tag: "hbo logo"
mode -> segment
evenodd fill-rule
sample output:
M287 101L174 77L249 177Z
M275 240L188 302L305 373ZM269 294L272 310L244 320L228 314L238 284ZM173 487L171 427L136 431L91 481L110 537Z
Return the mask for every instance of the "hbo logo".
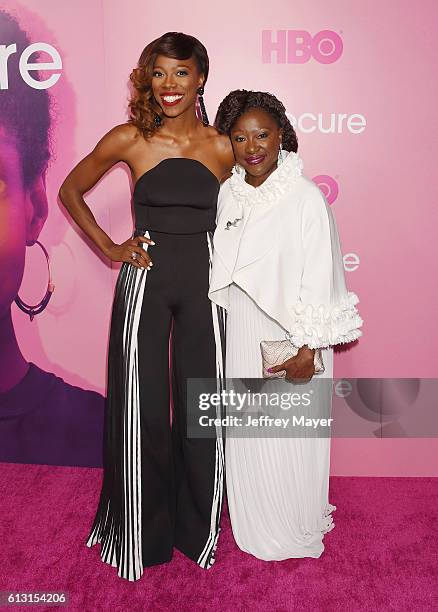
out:
M313 36L307 31L303 30L262 30L262 63L272 63L272 55L274 54L274 63L280 63L303 64L307 62L312 58L318 62L324 64L330 64L336 61L341 57L343 49L343 43L341 38L336 32L329 30L324 30L319 32Z

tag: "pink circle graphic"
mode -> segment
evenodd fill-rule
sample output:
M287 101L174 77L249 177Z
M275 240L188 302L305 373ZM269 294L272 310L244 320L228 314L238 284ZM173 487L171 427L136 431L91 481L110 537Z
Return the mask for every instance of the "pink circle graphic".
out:
M312 44L312 55L319 63L328 64L335 62L341 57L343 50L343 42L340 36L336 32L329 30L322 30L313 37Z
M332 55L335 51L336 49L335 45L332 40L326 39L325 39L320 42L318 49L320 54L325 55L323 56L328 56Z
M330 206L337 200L339 189L338 185L335 179L328 175L319 175L312 178L313 182L317 185L324 195Z

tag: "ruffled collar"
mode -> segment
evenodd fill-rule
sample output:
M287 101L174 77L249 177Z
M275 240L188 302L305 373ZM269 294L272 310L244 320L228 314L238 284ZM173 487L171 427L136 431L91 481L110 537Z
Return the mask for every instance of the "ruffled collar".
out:
M235 200L242 205L246 204L250 205L273 202L285 194L290 187L291 183L296 181L302 174L303 170L303 161L296 152L289 152L283 161L268 177L260 186L254 187L245 181L245 172L240 172L234 167L229 182L230 188Z

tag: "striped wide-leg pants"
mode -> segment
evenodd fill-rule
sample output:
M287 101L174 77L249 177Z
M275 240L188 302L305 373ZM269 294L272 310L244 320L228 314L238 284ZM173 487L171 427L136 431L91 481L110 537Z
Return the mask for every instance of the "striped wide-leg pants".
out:
M207 298L212 256L212 237L210 233L175 235L136 229L136 234L152 238L156 244L149 248L154 266L148 271L123 263L117 280L112 313L108 359L107 403L104 427L104 468L102 488L96 515L86 543L89 547L101 543L101 560L117 568L120 577L133 581L141 577L145 567L170 561L175 546L204 569L212 566L218 538L223 492L224 453L222 437L201 439L188 438L186 431L187 406L186 383L188 378L216 378L218 389L222 388L224 371L224 312ZM169 373L169 339L170 335L172 367Z

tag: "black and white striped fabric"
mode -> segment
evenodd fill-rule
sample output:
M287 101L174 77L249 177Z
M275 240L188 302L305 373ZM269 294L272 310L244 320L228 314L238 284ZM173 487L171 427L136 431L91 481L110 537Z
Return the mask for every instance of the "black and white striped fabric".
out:
M217 547L217 542L220 530L220 521L223 497L224 469L224 441L222 428L218 427L216 441L216 458L214 492L213 498L211 520L211 528L208 540L198 560L198 564L202 567L207 568L211 567L215 560L214 553ZM216 348L216 367L217 391L220 393L224 387L225 371L225 311L212 302L211 304ZM207 236L209 250L210 276L211 277L212 262L213 256L213 241L212 234L208 231ZM218 405L217 416L222 416L222 408Z
M144 571L142 556L142 475L139 380L137 335L144 293L147 288L147 270L138 268L128 263L123 263L117 281L113 306L108 359L108 376L107 405L104 428L104 474L99 504L91 531L86 542L89 548L100 542L102 560L118 569L118 576L131 581L139 580ZM221 430L217 430L214 485L212 501L210 531L206 542L197 562L202 568L212 567L219 534L223 495L224 467L224 444ZM225 339L225 316L223 310L212 303L212 313L216 351L217 389L222 390L224 383L225 361L224 355ZM212 253L212 235L208 231L207 236L211 275ZM219 405L218 416L223 412ZM149 238L149 231L142 234ZM147 251L147 244L143 244Z

